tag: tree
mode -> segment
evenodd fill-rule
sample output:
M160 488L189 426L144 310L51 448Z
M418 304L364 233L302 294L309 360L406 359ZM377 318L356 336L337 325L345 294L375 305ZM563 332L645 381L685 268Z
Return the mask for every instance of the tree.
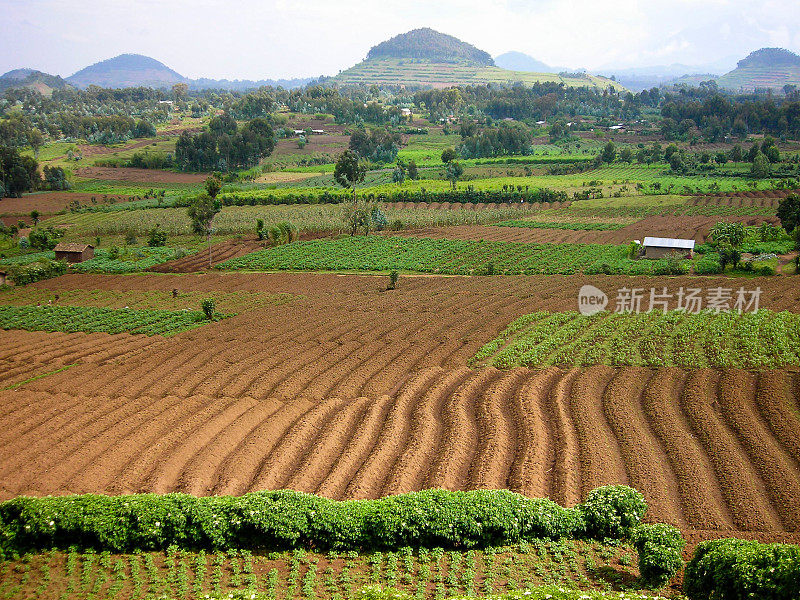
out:
M455 149L451 148L446 148L441 155L441 159L443 163L447 164L457 159L457 155Z
M37 226L39 221L40 215L39 211L35 209L31 211L30 216L34 226L35 227Z
M405 164L399 161L392 174L392 178L393 182L402 185L407 177L406 168Z
M760 179L768 177L771 170L769 161L765 155L759 150L755 156L751 168L751 173L753 177Z
M355 205L356 199L356 186L364 181L366 174L367 168L360 160L359 153L348 149L343 152L336 161L334 172L334 177L337 183L342 187L352 189L353 202Z
M446 176L451 183L455 191L459 178L463 175L464 170L458 161L453 160L447 163L445 170Z
M777 215L780 220L782 226L787 233L791 234L796 228L800 228L800 197L796 194L790 194L780 202L777 211Z
M612 163L615 159L617 155L615 144L610 141L604 146L601 156L602 162L607 163Z
M633 152L630 148L626 147L621 150L619 154L619 158L621 162L630 163L633 159Z
M212 263L210 240L212 231L212 224L214 217L221 211L221 203L206 193L201 193L190 205L188 209L188 215L192 221L193 231L199 235L205 235L209 246L209 268Z
M28 141L30 145L34 152L34 158L38 160L40 148L44 145L44 138L41 132L38 128L33 128L30 132L28 136Z
M417 180L419 177L418 169L415 161L411 160L407 163L406 169L407 173L407 177L412 180Z
M742 147L740 144L736 144L730 151L730 160L733 162L742 162L744 155Z
M725 165L728 161L728 156L724 151L720 151L716 153L715 158L715 162L720 165Z
M669 161L670 167L673 172L680 173L684 172L686 170L686 166L683 160L683 158L680 152L673 152L669 157Z
M209 176L205 182L205 186L207 194L213 199L215 199L222 187L220 179L214 176Z

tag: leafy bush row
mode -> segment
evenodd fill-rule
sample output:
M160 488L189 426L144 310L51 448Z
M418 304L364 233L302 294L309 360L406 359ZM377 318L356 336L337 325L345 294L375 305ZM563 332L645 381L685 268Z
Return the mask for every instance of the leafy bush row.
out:
M626 486L606 486L589 492L586 502L567 509L547 499L533 499L505 490L446 491L430 490L370 500L335 501L289 490L250 493L240 497L223 496L199 498L184 494L111 496L93 495L36 498L21 497L0 503L0 554L7 556L13 553L75 546L117 552L164 549L172 545L189 549L253 548L282 550L299 547L342 550L373 550L411 547L478 548L507 545L530 539L593 538L637 539L646 505L640 493ZM655 535L649 535L639 560L647 562L647 553L663 545ZM670 562L661 571L674 575Z
M567 192L551 190L547 188L535 188L537 189L481 190L468 189L440 191L436 192L401 190L387 194L369 194L365 197L372 201L383 202L409 202L426 203L430 202L502 204L526 202L563 202L568 200ZM305 191L301 193L281 193L277 194L264 190L251 190L253 191L224 192L218 196L224 206L299 204L311 204L340 203L351 199L352 195L347 192L334 192L326 191L316 195ZM176 206L188 205L189 198L176 202Z
M684 576L684 591L691 600L736 600L750 598L777 600L795 600L800 597L800 547L786 544L764 544L753 541L730 539L703 542L698 545L693 557L686 568Z
M62 261L53 261L48 259L44 259L26 264L20 264L11 266L8 270L8 277L17 285L25 285L64 274L67 270L67 264Z

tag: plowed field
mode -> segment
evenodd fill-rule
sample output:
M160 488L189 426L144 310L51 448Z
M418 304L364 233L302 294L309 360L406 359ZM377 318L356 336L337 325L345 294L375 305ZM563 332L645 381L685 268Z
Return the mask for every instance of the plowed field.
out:
M295 295L286 303L255 307L229 319L167 338L1 331L4 386L25 381L35 374L50 374L0 392L0 496L78 492L186 491L196 494L237 494L256 489L292 488L336 498L363 498L431 487L454 489L506 488L572 505L598 485L623 482L641 489L650 505L649 519L670 521L696 536L744 531L767 539L800 533L800 375L795 368L763 371L595 366L577 369L469 369L466 361L519 315L539 310L574 310L578 288L588 282L607 290L633 285L675 288L698 284L698 278L562 277L401 277L398 291L385 292L385 276L213 274L121 277L73 275L35 284L41 290L160 290L286 293ZM763 308L799 310L800 293L792 280L784 277L761 280ZM715 286L730 280L704 277L702 285Z

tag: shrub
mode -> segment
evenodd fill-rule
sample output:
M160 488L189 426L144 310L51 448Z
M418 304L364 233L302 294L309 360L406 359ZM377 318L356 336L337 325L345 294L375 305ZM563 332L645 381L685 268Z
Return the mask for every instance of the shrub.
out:
M64 274L67 270L67 264L62 261L52 261L47 259L23 265L18 265L12 266L9 270L9 278L17 285L25 285Z
M658 588L666 585L683 565L682 552L686 542L677 528L664 524L652 524L650 525L641 525L634 529L631 538L639 556L639 568L642 580L647 587Z
M796 600L800 595L800 547L786 544L762 544L754 541L724 539L700 543L684 572L684 591L691 600L737 600L745 598L761 598L773 600Z
M202 301L201 306L203 312L208 320L212 320L214 316L215 312L215 302L213 298L207 298Z
M589 537L601 539L608 538L618 539L628 537L634 528L638 526L647 508L644 498L641 493L627 486L619 485L599 487L588 493L586 501L576 507L583 515L586 526L586 532Z
M695 263L694 269L695 274L702 275L719 274L723 272L722 265L717 254L715 253L709 253Z
M165 230L164 232L157 223L149 232L148 245L150 247L162 247L166 245L167 236Z
M78 547L115 552L164 549L172 545L187 549L215 549L248 548L284 550L298 547L343 550L395 550L402 547L482 548L514 544L524 540L579 537L589 530L585 519L590 518L593 531L600 531L605 536L626 529L618 524L631 521L638 510L641 496L629 488L611 486L590 494L590 501L575 508L565 508L547 499L533 499L505 490L446 491L430 490L370 500L336 501L289 490L251 493L240 497L216 496L199 498L184 494L108 496L92 495L33 498L21 497L0 503L0 556L37 549ZM617 524L599 529L598 522ZM596 508L603 515L591 515Z
M771 276L776 274L775 268L770 265L763 265L754 267L754 271L757 275L766 276Z
M396 286L399 278L399 274L396 270L392 270L389 275L389 283L387 289L392 290L396 289Z

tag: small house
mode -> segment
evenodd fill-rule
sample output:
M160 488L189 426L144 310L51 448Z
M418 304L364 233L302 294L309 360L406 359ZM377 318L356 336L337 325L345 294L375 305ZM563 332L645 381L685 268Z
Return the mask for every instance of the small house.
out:
M62 243L56 245L54 249L56 260L64 260L69 263L76 263L85 261L94 257L94 247L88 244L74 243Z
M672 254L676 254L692 258L695 245L695 241L690 239L665 238L651 237L645 237L643 245L645 258L651 258L656 259L665 257Z

